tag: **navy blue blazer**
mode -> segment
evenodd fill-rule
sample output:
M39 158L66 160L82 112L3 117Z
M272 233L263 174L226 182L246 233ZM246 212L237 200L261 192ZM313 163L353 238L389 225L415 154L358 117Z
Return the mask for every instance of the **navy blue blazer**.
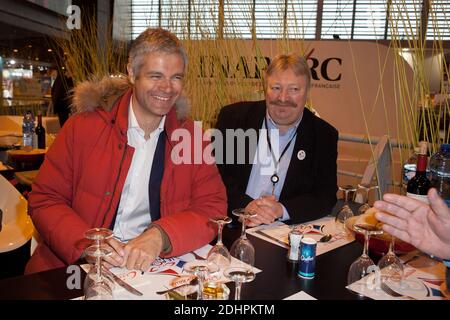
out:
M299 223L317 219L331 213L332 209L336 202L337 182L337 153L338 131L325 121L315 116L312 112L305 108L302 120L297 130L297 136L289 167L279 200L286 208L291 218L291 223ZM252 162L255 150L249 150L249 143L247 138L245 149L238 152L245 152L245 164L237 164L237 144L235 139L234 148L234 159L233 164L217 164L227 190L229 215L233 209L244 207L253 200L245 194L252 167ZM266 113L266 103L263 101L241 102L226 106L221 109L216 126L222 133L224 142L222 151L224 162L227 156L225 146L233 141L228 141L225 133L225 129L255 129L258 133ZM306 157L302 160L298 160L297 153L301 150L305 151Z

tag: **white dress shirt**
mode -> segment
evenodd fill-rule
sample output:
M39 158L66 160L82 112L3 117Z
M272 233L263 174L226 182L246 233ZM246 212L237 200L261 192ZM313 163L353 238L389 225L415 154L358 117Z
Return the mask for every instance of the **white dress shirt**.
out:
M276 149L277 145L279 149L275 158L279 158L283 150L287 145L291 140L291 142L283 157L279 161L278 167L275 171L275 165L271 153L268 148L266 131L260 131L258 146L254 158L251 172L247 186L246 195L254 199L260 198L263 195L268 195L272 194L273 184L270 179L273 173L277 174L279 178L279 182L275 185L274 194L277 200L279 200L283 187L291 159L297 137L295 134L303 116L303 113L298 120L283 134L277 134L279 141L272 141L272 147ZM267 111L266 115L268 128L265 127L265 122L263 119L262 129L270 130L279 130L278 126L273 120ZM283 221L291 219L287 210L281 203L283 211L282 217L278 220Z
M150 135L149 140L144 138L144 131L140 128L135 116L132 105L132 97L129 104L128 128L127 133L128 145L135 149L132 160L121 195L119 206L113 231L115 238L122 242L126 242L140 235L148 226L151 222L148 184L149 186L150 173L157 144L160 133L164 130L165 115L161 120L158 126Z

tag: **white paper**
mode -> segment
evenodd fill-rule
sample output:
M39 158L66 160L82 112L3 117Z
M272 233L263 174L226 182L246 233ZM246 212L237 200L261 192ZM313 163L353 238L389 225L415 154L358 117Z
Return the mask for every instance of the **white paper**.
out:
M157 295L156 291L168 289L172 287L171 283L180 275L186 275L183 271L183 266L186 262L195 260L195 257L189 253L182 256L166 259L158 258L152 265L147 272L143 274L139 271L133 270L129 270L125 268L111 268L110 270L120 278L135 288L143 293L143 296L134 295L123 288L116 284L113 293L114 299L119 300L166 300L166 295ZM210 244L196 250L195 252L205 258L212 246ZM229 280L223 276L221 272L214 276L216 281L224 282L229 282ZM242 265L242 262L232 257L232 259L230 267L235 266ZM89 270L89 265L82 265L82 267L87 273ZM253 267L254 274L261 273L260 269Z
M445 280L445 266L440 262L433 260L422 254L418 254L421 256L404 267L404 278L402 283L390 280L386 283L396 292L405 296L401 297L394 297L386 293L380 288L373 286L374 273L373 273L358 281L346 287L360 294L376 300L407 300L411 299L424 300L444 300L449 298L443 295L441 291L442 285ZM410 256L418 253L414 252L402 257L403 261L408 260Z
M317 256L342 246L354 241L354 237L351 235L346 233L338 232L335 224L334 217L327 216L323 218L302 224L312 226L312 231L306 234L305 237L310 237L318 241L317 244L316 254ZM269 225L264 225L249 229L247 229L247 232L252 235L259 238L285 248L289 248L288 235L292 227L281 222L276 222ZM327 242L319 242L320 238L326 234L332 234L332 239ZM268 235L268 236L255 232L259 230ZM279 241L276 241L268 237L269 236L277 239Z
M298 292L282 300L318 300L307 293L303 291Z

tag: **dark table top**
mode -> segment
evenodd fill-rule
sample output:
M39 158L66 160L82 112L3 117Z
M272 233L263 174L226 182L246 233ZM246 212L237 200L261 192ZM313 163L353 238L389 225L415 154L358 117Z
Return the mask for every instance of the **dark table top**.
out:
M306 280L297 276L298 265L290 262L286 258L287 250L258 238L249 235L248 237L255 247L256 257L255 266L263 271L257 274L254 281L243 285L242 292L242 299L280 300L300 291L304 291L319 300L338 299L346 300L351 299L361 299L358 295L346 289L347 274L350 264L363 252L361 243L354 242L321 255L316 258L316 274L314 279ZM72 273L68 273L65 267L44 272L23 276L5 279L0 281L0 300L11 299L72 299L83 295L82 289L68 289L68 282L73 283ZM240 235L240 227L235 228L225 228L223 236L224 244L230 249L232 242ZM82 286L85 274L81 270L81 286Z
M251 241L255 248L255 266L263 271L257 274L254 281L243 285L241 295L241 299L262 299L281 300L300 291L304 291L319 300L326 299L361 299L358 295L345 288L347 280L347 273L351 264L362 252L362 247L359 243L354 242L316 257L316 267L314 279L304 279L297 276L298 263L289 262L287 258L287 249L278 246L251 235L247 235L248 239ZM230 249L233 240L237 238L240 232L240 228L224 230L224 244Z
M32 300L36 299L51 300L66 300L75 298L83 295L83 289L69 289L67 285L67 281L71 282L69 278L73 273L67 273L67 268L60 268L43 272L22 276L4 279L0 281L0 300ZM85 274L81 269L81 288L84 280Z

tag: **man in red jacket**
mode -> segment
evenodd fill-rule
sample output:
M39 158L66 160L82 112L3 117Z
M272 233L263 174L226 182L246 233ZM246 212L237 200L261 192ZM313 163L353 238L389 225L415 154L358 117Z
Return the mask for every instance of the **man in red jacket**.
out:
M98 82L83 82L75 88L73 103L76 113L67 122L49 151L32 188L29 200L30 214L34 224L43 239L28 263L26 272L30 273L59 267L76 262L89 244L84 235L87 230L96 227L112 228L115 237L108 242L115 252L107 260L111 265L146 271L157 256L176 256L198 248L210 242L215 236L215 229L207 222L211 216L226 215L226 192L215 164L184 162L180 164L172 151L176 143L171 138L176 129L187 130L193 137L194 123L187 119L187 105L182 95L183 82L187 61L186 55L180 41L171 33L162 29L147 29L134 42L129 52L128 79L119 77L107 77ZM196 150L192 147L191 153L194 160Z

